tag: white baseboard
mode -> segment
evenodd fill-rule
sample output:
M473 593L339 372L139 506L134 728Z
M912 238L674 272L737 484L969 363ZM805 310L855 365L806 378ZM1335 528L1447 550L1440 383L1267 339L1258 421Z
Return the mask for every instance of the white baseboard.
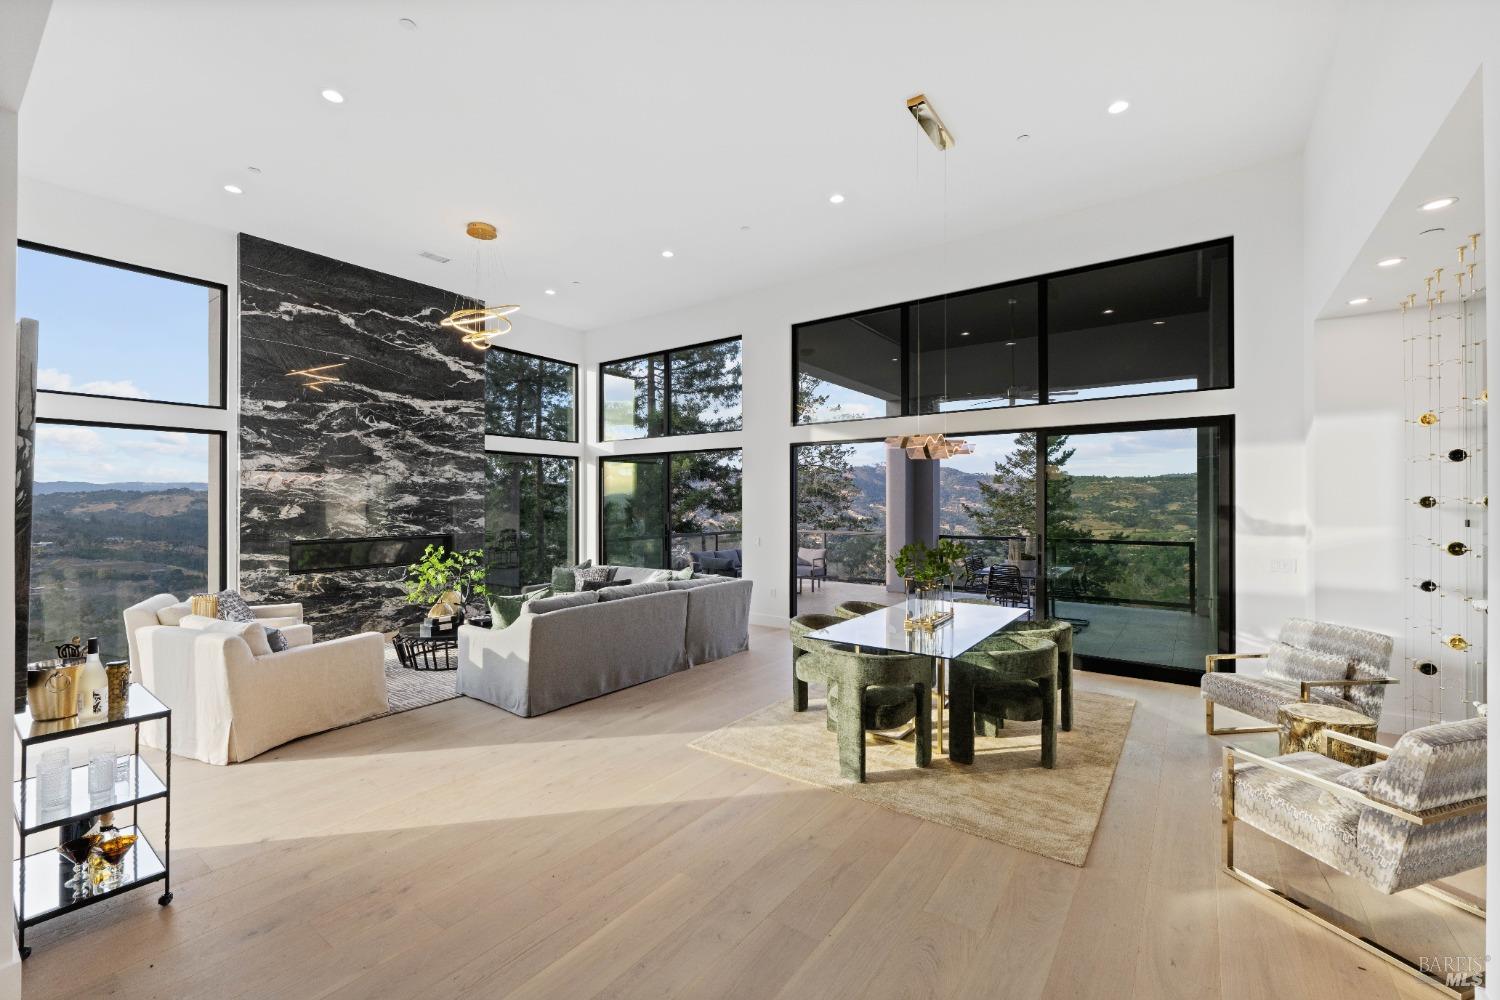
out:
M750 616L750 624L757 626L776 628L784 631L788 629L789 619L785 616L780 616L771 614L752 612Z

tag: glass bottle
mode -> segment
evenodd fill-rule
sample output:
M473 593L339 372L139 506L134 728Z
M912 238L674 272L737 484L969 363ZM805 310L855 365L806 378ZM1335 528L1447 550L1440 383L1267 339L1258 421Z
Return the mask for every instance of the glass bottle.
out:
M80 718L96 719L106 714L108 705L108 677L99 653L99 642L96 636L87 640L85 664L78 677Z

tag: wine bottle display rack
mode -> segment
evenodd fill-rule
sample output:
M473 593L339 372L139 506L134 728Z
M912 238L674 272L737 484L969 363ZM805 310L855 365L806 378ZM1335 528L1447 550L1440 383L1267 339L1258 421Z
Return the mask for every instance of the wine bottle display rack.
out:
M1484 676L1486 617L1487 407L1485 313L1481 235L1472 234L1455 250L1453 267L1436 268L1422 279L1422 288L1402 300L1407 519L1407 589L1404 657L1406 668L1400 685L1408 726L1475 716L1487 702Z

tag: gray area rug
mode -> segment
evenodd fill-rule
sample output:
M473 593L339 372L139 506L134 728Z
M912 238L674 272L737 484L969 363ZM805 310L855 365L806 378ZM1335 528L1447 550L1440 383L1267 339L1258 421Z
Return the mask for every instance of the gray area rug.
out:
M378 718L403 712L448 700L456 697L456 671L418 671L401 667L393 646L386 643L384 667L390 708L388 712L371 718Z

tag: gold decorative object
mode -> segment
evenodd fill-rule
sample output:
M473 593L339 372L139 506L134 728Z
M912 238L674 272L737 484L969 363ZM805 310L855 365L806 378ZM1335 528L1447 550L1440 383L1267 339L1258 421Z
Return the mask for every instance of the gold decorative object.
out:
M891 436L884 440L888 447L903 449L909 459L920 460L926 459L939 460L973 453L973 446L961 438L951 438L940 434L919 434Z
M1368 750L1339 741L1329 740L1325 750L1323 734L1325 729L1370 741L1376 739L1377 725L1375 721L1357 712L1336 706L1313 702L1297 702L1280 706L1277 711L1279 738L1279 753L1283 755L1301 751L1319 752L1355 767L1365 766L1375 762L1374 755Z
M916 618L906 618L903 623L904 631L921 631L930 632L953 619L953 610L949 609Z
M60 659L29 664L27 671L27 698L29 711L34 721L51 721L74 718L77 714L77 677L83 663Z
M303 388L322 392L325 385L337 383L342 379L327 373L332 370L344 367L346 362L342 362L290 371L286 373L288 377L305 378Z
M1457 541L1447 543L1446 550L1450 555L1459 556L1466 554L1469 550L1468 546L1462 542Z
M497 306L484 306L456 308L441 321L441 326L460 332L463 344L482 350L488 348L496 338L508 333L514 328L506 317L522 308L517 303ZM470 221L465 228L466 235L482 243L496 241L499 234L494 224L482 221ZM476 248L475 267L476 286L481 285L483 254Z
M214 594L195 594L190 596L190 609L192 614L212 618L218 618L218 596Z
M1456 651L1462 652L1470 648L1470 643L1461 635L1456 634L1446 638L1444 641L1447 646Z
M1439 422L1439 418L1438 414L1432 411L1428 411L1421 414L1418 419L1420 424L1424 426L1431 426L1435 425Z
M439 618L457 615L463 604L461 596L457 592L449 590L441 594L435 603L428 611L428 618Z
M906 108L937 149L945 151L954 147L955 140L938 114L924 94L920 93L906 100Z

